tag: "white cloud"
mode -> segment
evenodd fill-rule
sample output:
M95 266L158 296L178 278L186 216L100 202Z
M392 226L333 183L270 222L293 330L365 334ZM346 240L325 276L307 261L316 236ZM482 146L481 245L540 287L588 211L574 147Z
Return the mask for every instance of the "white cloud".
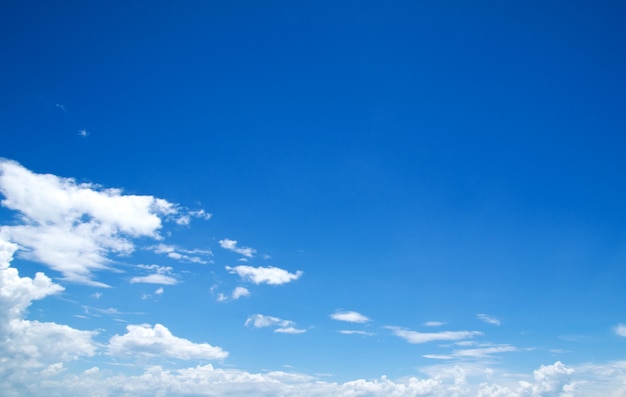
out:
M614 327L614 331L616 335L623 337L626 337L626 325L620 323L616 326Z
M0 389L9 396L20 396L26 389L32 397L47 397L53 395L83 395L106 396L129 395L140 397L164 396L173 397L191 396L206 397L244 395L274 397L313 397L326 396L349 397L415 397L420 396L443 397L526 397L621 396L625 390L623 386L626 379L626 362L611 363L603 365L573 368L558 362L551 365L543 365L530 376L523 374L496 373L492 370L457 365L440 367L437 371L428 371L429 376L420 378L414 376L396 380L383 376L375 379L358 379L342 383L324 381L310 375L280 371L255 373L234 369L216 368L210 364L180 369L169 370L158 366L150 366L141 373L133 376L116 373L110 375L96 366L76 375L64 376L42 382L36 372L24 371L21 377L8 380L0 378Z
M277 326L283 328L295 325L293 321L285 320L271 316L267 316L260 314L255 314L248 317L244 325L249 327L250 326L256 328L273 327Z
M219 241L221 247L228 250L232 251L245 256L246 257L252 257L256 253L255 249L248 247L237 247L238 242L236 240L224 239Z
M336 321L342 321L356 323L365 323L371 321L368 317L364 315L354 311L337 311L329 316Z
M158 288L157 290L155 290L154 294L158 295L162 295L164 293L164 289L162 287Z
M192 217L204 220L209 220L212 216L212 214L208 213L205 210L202 209L194 211L187 211L186 213L179 215L179 217L175 219L175 222L180 225L189 225Z
M189 250L177 247L173 245L169 245L161 243L159 245L151 246L146 248L158 254L165 254L169 258L181 261L194 263L205 264L209 263L209 261L201 257L212 256L211 250L205 249L199 249Z
M90 134L89 133L86 129L80 129L79 131L78 129L78 134L82 137L86 137Z
M276 333L295 334L299 334L304 333L307 331L303 329L299 329L292 327L285 327L283 328L278 328L273 331Z
M393 334L405 340L409 343L414 344L428 343L434 341L451 341L472 338L483 333L476 331L447 331L424 333L405 329L400 327L388 326L387 329L391 330Z
M482 344L477 347L469 349L458 349L453 351L452 353L440 355L434 354L427 354L422 356L426 358L437 359L457 359L461 358L468 359L480 359L490 357L497 353L516 352L520 349L508 344L501 344L497 345L491 344Z
M158 323L153 327L145 324L143 325L131 325L127 326L127 333L123 335L116 335L111 338L108 347L109 353L116 356L129 357L141 356L152 357L169 357L183 360L200 359L213 360L226 358L228 353L220 348L204 343L194 343L188 340L174 336L166 327Z
M489 324L498 326L501 325L501 321L493 316L492 316L485 314L477 314L477 316L476 317L482 321Z
M25 319L27 309L34 300L40 300L63 291L63 287L54 283L44 273L36 273L35 278L20 277L17 269L10 266L13 254L18 246L6 241L0 232L0 364L0 378L5 371L9 371L42 366L76 359L81 356L89 356L94 355L96 348L91 339L97 332L76 330L66 325L62 325L51 322L30 321Z
M428 321L423 324L423 325L427 327L438 327L442 326L446 324L445 322L435 321Z
M157 284L164 285L174 285L178 283L177 279L171 276L172 272L172 267L167 267L155 265L139 265L136 267L156 272L145 276L138 276L131 278L130 284L139 283Z
M283 269L275 267L254 267L246 265L238 265L240 266L232 267L226 266L226 269L231 273L235 273L245 280L249 280L255 284L260 284L264 283L272 285L278 285L288 283L298 279L302 276L303 272L298 270L296 273L290 273Z
M20 256L42 263L59 272L69 281L99 286L106 286L93 280L92 271L110 269L109 254L128 255L135 249L131 238L145 237L160 239L159 231L162 226L162 218L175 216L179 211L176 205L152 196L123 195L119 189L104 189L97 185L86 183L77 183L74 179L58 177L54 175L33 173L16 162L0 159L0 193L6 198L0 203L5 207L19 212L21 224L1 228L9 240L20 245Z
M369 332L357 330L339 330L338 332L342 334L349 335L358 335L369 336L373 336L374 334Z
M306 330L302 329L295 328L295 322L289 320L285 320L275 317L271 316L267 316L260 314L256 314L248 317L244 325L247 327L259 328L274 327L274 333L296 334L300 334L306 332Z
M248 289L244 287L236 287L233 291L231 295L232 299L238 300L240 297L245 297L250 295L250 293Z

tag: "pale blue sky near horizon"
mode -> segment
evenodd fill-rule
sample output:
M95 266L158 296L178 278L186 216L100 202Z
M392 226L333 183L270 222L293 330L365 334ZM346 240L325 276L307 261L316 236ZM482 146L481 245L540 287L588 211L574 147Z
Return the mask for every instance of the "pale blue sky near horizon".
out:
M626 379L626 272L625 189L626 34L623 27L626 5L619 2L378 2L374 1L264 2L63 2L59 3L7 1L0 5L0 45L4 60L0 65L0 199L1 239L20 248L2 248L22 278L41 271L66 290L31 298L18 319L65 325L81 331L99 331L76 357L39 357L41 371L61 361L65 369L54 380L95 367L129 377L157 365L174 370L211 362L214 367L252 373L283 370L341 384L356 379L426 377L464 367L468 377L494 373L488 382L507 385L514 396L509 380L558 361L584 374L591 365L622 368L616 379ZM133 332L162 323L177 339L142 347ZM135 195L167 200L171 208L143 201L127 208ZM291 391L294 396L312 396L313 380ZM202 342L229 352L227 358L203 350ZM0 370L0 383L19 389L15 379ZM15 348L0 348L3 358L11 358ZM585 379L587 385L603 384L601 377Z

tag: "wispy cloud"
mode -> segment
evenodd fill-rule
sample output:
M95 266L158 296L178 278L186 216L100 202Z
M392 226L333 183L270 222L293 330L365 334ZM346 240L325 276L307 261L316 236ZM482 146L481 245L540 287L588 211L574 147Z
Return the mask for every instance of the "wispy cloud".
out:
M59 103L55 104L55 107L61 110L66 113L68 112L66 108L63 104L57 104Z
M484 322L489 324L498 326L501 325L501 324L500 320L493 316L485 314L477 314L476 317L480 320Z
M295 323L289 320L285 320L275 317L271 316L267 316L260 314L256 314L248 317L244 325L247 327L259 328L274 327L274 332L277 333L298 334L306 332L306 330L302 329L295 328Z
M86 129L79 129L78 131L78 135L82 137L86 137L90 134L89 133Z
M614 327L614 331L616 335L623 337L626 337L626 325L620 323L616 326Z
M223 239L219 241L221 247L234 252L250 258L256 253L256 249L248 247L238 247L238 242L235 240L227 239Z
M359 330L339 330L338 332L342 334L349 335L356 335L371 336L375 335L373 333Z
M353 311L337 311L329 316L331 318L338 321L357 323L365 323L371 321L368 317L360 313Z
M139 276L131 278L130 282L131 284L138 283L159 284L164 285L174 285L178 283L178 280L172 276L172 267L167 267L155 265L138 265L137 268L148 270L154 272L154 273L144 276Z
M288 283L298 279L302 276L303 272L298 270L296 273L290 273L283 269L275 267L254 267L246 265L238 265L240 266L232 267L226 266L226 270L233 274L238 274L242 279L247 280L255 284L261 284L278 285Z
M174 245L170 245L161 243L160 244L147 247L147 249L151 250L155 253L160 254L164 254L168 257L175 260L194 263L205 264L210 262L202 257L213 256L212 251L208 249L196 249L190 250L181 248Z
M477 331L447 331L423 333L423 332L414 331L399 327L393 326L388 326L384 328L391 330L394 335L399 337L412 344L419 344L437 341L452 341L472 338L476 336L482 335L482 333Z
M428 321L423 324L423 325L427 327L438 327L442 326L446 324L445 322L435 321Z

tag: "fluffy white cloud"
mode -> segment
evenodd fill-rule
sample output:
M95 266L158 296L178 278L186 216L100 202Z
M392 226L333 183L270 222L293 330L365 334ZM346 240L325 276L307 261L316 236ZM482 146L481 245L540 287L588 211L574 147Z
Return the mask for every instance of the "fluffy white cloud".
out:
M250 293L248 289L244 287L236 287L233 291L231 295L232 299L238 299L241 297L245 297L250 295Z
M497 326L501 325L501 324L500 320L493 316L492 316L485 314L477 314L477 318L486 323L493 325L497 325Z
M125 195L118 189L105 189L93 184L79 183L70 178L62 178L54 175L33 173L16 162L0 159L0 193L6 198L0 203L5 207L19 212L21 224L1 227L5 235L11 241L26 249L19 253L25 258L40 262L61 273L70 281L100 286L106 286L92 279L92 271L110 268L109 254L127 255L134 250L133 238L144 237L160 239L159 231L162 226L162 219L178 216L181 211L176 205L152 196Z
M288 283L298 279L302 276L303 272L298 270L296 273L290 273L283 269L275 267L254 267L246 265L238 265L240 266L232 267L226 266L226 268L230 273L237 274L244 280L248 280L255 284L260 284L264 283L272 285L278 285Z
M94 355L96 348L92 338L97 332L76 330L68 326L49 322L30 321L25 319L27 309L34 300L39 300L51 295L61 292L64 288L54 283L44 273L37 273L34 278L20 277L17 269L10 266L15 251L17 246L5 240L0 232L0 376L6 371L10 372L26 368L39 367L49 363L73 360L81 356L89 356Z
M616 334L617 335L622 337L626 337L626 325L622 324L618 324L618 325L614 327L614 331Z
M169 357L183 360L200 359L213 360L226 358L228 353L220 348L204 343L194 343L188 340L174 336L166 327L158 323L153 327L145 324L143 325L131 325L127 326L127 333L123 335L116 335L111 338L108 347L109 353L118 356L132 357L136 356L157 357Z
M169 370L153 365L137 376L117 374L112 376L94 366L78 375L67 375L42 382L37 378L38 374L31 373L19 383L0 380L0 386L7 396L21 396L26 389L29 395L35 397L46 397L52 395L85 395L104 396L129 395L141 397L150 396L204 396L209 397L250 395L272 397L317 397L326 396L349 397L415 397L420 396L443 397L567 397L592 395L613 396L624 395L619 383L625 381L623 368L613 374L615 378L608 378L592 374L591 369L585 369L584 373L557 362L551 365L542 366L535 371L531 381L511 382L511 378L529 378L522 374L514 375L503 375L499 380L493 379L493 373L477 376L478 383L469 383L464 367L450 367L426 378L410 377L395 381L384 376L376 379L358 379L344 383L328 382L308 375L278 371L262 373L253 373L235 369L221 369L209 364L174 370ZM62 367L48 367L53 371L60 371ZM588 383L578 381L590 375ZM596 371L607 371L602 367Z
M138 283L159 284L162 285L174 285L178 283L178 280L172 276L172 267L167 267L155 265L139 265L136 267L143 269L149 270L155 273L144 276L138 276L131 278L130 282L131 284Z
M221 247L228 250L232 251L245 256L246 257L253 257L257 250L249 247L237 247L238 242L236 240L224 239L219 241Z
M468 339L482 334L481 332L475 331L450 331L432 332L426 333L404 329L400 327L388 326L387 329L391 330L393 334L405 340L409 343L414 344L428 343L434 341L450 341Z
M335 320L356 323L365 323L371 321L368 317L360 313L353 311L337 311L329 316Z

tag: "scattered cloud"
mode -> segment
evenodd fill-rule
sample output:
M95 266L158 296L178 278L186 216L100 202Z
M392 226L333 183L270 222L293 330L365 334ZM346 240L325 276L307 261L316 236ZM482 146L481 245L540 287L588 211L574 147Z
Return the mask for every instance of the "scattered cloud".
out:
M213 215L202 209L194 211L192 210L181 214L175 219L175 223L179 225L189 225L191 221L191 218L195 218L203 220L209 220Z
M162 295L164 293L164 289L162 287L158 288L157 290L155 290L154 294L157 295Z
M623 337L626 337L626 325L620 323L616 326L614 327L614 331L616 335Z
M55 104L55 108L56 107L66 113L68 112L66 108L63 104L57 104L59 103Z
M427 343L435 341L453 341L472 338L476 336L482 335L482 333L477 331L450 331L432 332L426 333L404 329L404 328L392 326L389 326L384 328L391 330L394 335L399 337L412 344L418 344Z
M256 249L248 247L237 247L238 242L236 240L224 239L219 241L221 247L225 249L229 250L250 258L256 253Z
M477 314L476 317L482 321L489 324L498 326L501 325L501 324L500 320L492 316L485 314Z
M108 347L109 354L116 356L127 357L134 357L138 356L151 357L168 357L183 360L201 359L210 360L225 359L229 353L220 348L204 343L194 343L188 340L174 336L166 327L160 324L155 324L154 327L146 324L142 325L128 325L126 334L113 336L110 340Z
M86 129L82 129L78 130L78 135L82 137L86 137L90 134L89 133Z
M244 265L238 265L240 266L232 267L226 266L226 270L234 274L238 274L242 279L247 280L255 284L261 284L263 283L271 285L278 285L288 283L298 279L302 276L303 272L298 270L296 273L290 273L286 270L275 267L255 267Z
M240 298L241 297L246 297L250 295L250 293L248 289L244 287L236 287L233 291L231 295L232 299L236 300Z
M168 257L175 260L194 263L205 264L209 263L209 261L201 257L212 256L212 251L207 249L198 249L190 250L184 249L171 245L160 243L160 244L148 247L147 248L157 254L164 254Z
M331 318L338 321L357 323L365 323L371 321L368 317L364 315L354 311L337 311L329 316Z
M446 324L445 322L435 321L428 321L423 324L423 325L427 327L438 327L442 326Z
M248 317L244 325L248 327L260 328L277 326L280 327L286 327L291 326L295 324L294 322L288 320L284 320L276 317L271 316L267 316L260 314L255 314Z
M131 278L130 282L131 284L138 283L156 284L167 285L174 285L178 283L178 280L172 276L172 268L163 266L155 265L139 265L136 267L147 270L155 272L145 276L138 276Z
M297 329L294 322L289 320L285 320L275 317L271 316L267 316L260 314L256 314L249 316L244 324L247 327L260 328L275 327L274 332L278 333L299 334L307 331L303 329Z

